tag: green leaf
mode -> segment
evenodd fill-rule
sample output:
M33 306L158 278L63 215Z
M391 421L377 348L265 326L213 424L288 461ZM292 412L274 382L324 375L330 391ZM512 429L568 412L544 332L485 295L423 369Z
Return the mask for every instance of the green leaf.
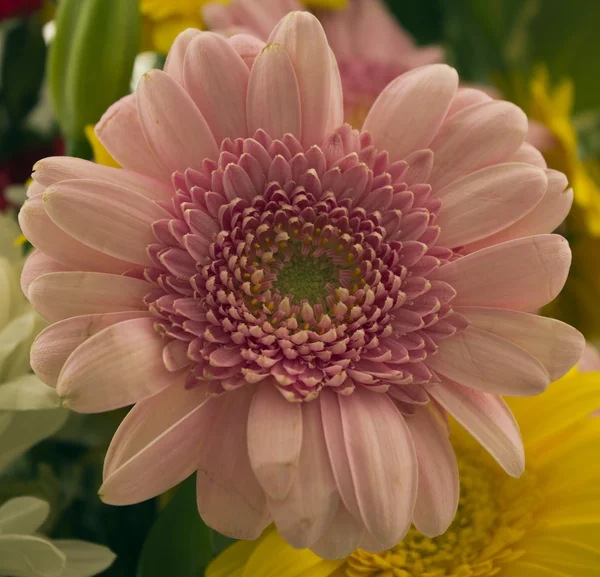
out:
M37 15L28 19L24 19L8 31L2 58L1 81L3 101L9 121L14 126L20 124L37 103L41 86L43 81L46 55L46 48L41 29L41 23Z
M408 2L405 0L386 0L390 9L398 19L403 27L413 35L419 44L439 43L442 38L443 29L442 14L442 0L423 0Z
M191 577L201 577L212 558L212 545L211 531L203 522L198 513L196 502L195 475L183 482L172 499L159 515L143 547L137 577L164 577L168 575Z
M50 52L50 83L55 107L62 130L71 139L81 138L85 125L96 123L110 105L129 92L129 86L134 60L139 48L140 28L140 18L138 0L62 0L59 5L56 37Z

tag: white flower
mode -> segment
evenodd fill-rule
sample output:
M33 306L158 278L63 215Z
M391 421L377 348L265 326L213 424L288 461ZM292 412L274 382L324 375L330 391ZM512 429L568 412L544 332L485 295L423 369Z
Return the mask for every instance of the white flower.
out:
M108 548L87 542L67 540L50 540L35 533L47 518L50 508L45 501L32 497L25 496L12 499L0 507L0 574L10 577L90 577L101 572L110 566L116 557Z

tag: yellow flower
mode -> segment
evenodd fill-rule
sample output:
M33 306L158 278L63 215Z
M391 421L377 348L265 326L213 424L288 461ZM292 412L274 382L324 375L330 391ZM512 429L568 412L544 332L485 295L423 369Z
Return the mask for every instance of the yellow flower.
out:
M342 561L324 561L308 550L294 550L271 528L256 543L238 542L217 558L207 570L206 577L589 577L600 574L600 460L597 455L600 444L600 418L587 418L600 404L600 373L572 373L553 384L547 393L532 399L511 399L509 403L521 425L528 464L527 471L519 480L506 476L482 448L458 427L453 427L452 434L461 472L461 498L456 520L444 535L432 539L424 537L413 528L404 540L393 549L377 554L358 550Z
M579 158L577 133L572 123L573 95L573 83L568 79L562 81L556 87L551 87L548 71L545 67L538 67L531 81L530 92L529 117L538 121L548 129L553 138L547 149L542 150L549 167L564 172L567 176L574 191L576 205L583 211L583 218L588 232L594 236L600 236L600 187L586 166Z
M345 7L348 0L303 0L303 4L310 8L331 9L341 9Z
M85 128L85 135L92 148L95 162L107 166L120 168L121 166L110 154L98 139L94 131L95 125L87 125Z
M203 23L201 15L203 5L212 2L221 2L226 3L230 0L140 0L140 10L144 19L142 50L154 50L166 54L178 34L188 28L203 28ZM348 0L302 0L302 4L310 8L337 9L344 8Z

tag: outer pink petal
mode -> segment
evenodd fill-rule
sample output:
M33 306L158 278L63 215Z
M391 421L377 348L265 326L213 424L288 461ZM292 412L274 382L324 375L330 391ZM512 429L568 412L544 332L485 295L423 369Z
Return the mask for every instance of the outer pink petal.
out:
M268 505L278 530L291 545L297 548L311 547L322 537L336 514L339 504L339 496L332 471L326 444L321 416L321 405L317 402L310 402L302 405L303 429L302 446L296 476L289 493L285 499L280 501L268 498Z
M34 249L29 255L24 265L21 277L21 288L24 294L28 297L29 286L36 278L45 274L57 272L65 272L71 270L60 263L52 259L39 250Z
M270 522L264 493L253 473L248 455L247 432L248 415L254 388L248 385L235 391L226 393L217 400L221 403L213 409L214 419L209 442L204 444L198 462L197 487L197 503L200 514L208 525L227 536L240 539L256 539Z
M73 410L80 412L101 412L130 405L156 394L176 381L178 377L166 369L162 361L162 352L165 342L154 329L155 318L139 318L124 321L106 328L91 337L74 350L65 362L58 379L57 392Z
M247 137L246 108L246 95L250 75L247 67L242 59L226 39L216 34L205 32L193 39L190 43L186 52L184 66L184 84L185 88L201 112L212 132L217 143L226 138Z
M170 183L170 173L157 162L144 137L138 117L135 93L122 98L111 106L103 115L95 127L95 134L114 159L126 169L150 176L166 183Z
M451 104L447 117L448 118L468 107L479 103L492 101L492 98L487 94L481 90L469 87L459 88Z
M73 351L90 337L111 325L127 320L151 315L151 312L133 311L91 315L84 315L63 320L53 324L42 331L34 341L31 351L31 366L35 373L47 385L56 387L60 372L67 359Z
M456 307L456 311L466 316L473 326L511 341L528 352L541 362L548 372L552 381L559 379L567 373L580 360L585 348L585 339L581 333L572 327L558 320L521 312L494 308L480 307Z
M26 194L27 198L32 198L38 195L43 193L45 191L46 187L39 183L34 180L33 180L28 187L27 190Z
M138 173L127 170L105 166L77 158L69 157L47 157L34 164L32 178L47 188L61 181L77 179L90 179L124 187L153 200L169 200L172 194L172 187L170 181L170 175L165 177L169 183L160 182L154 178L148 177ZM155 164L154 160L150 161Z
M135 404L120 424L112 439L104 460L103 475L105 480L136 455L183 418L188 416L207 400L206 384L200 383L195 387L188 389L180 383L176 383L151 397ZM211 408L203 409L204 417L198 423L202 431L213 424L214 407L219 405L219 398L213 398L209 404Z
M567 216L573 203L573 188L567 188L567 178L563 173L548 169L546 173L548 178L548 185L546 193L536 207L521 219L512 225L494 234L466 247L467 251L471 252L482 248L514 239L539 234L549 233L557 229Z
M525 141L510 160L514 162L524 162L544 169L548 168L546 162L542 154L537 149Z
M525 462L523 445L518 425L506 403L499 396L462 387L450 382L428 386L428 393L438 402L462 425L468 430L511 476L518 477L523 473Z
M481 306L489 306L526 311L533 311L553 300L563 287L567 277L571 259L571 253L567 241L559 235L537 235L507 242L480 250L439 268L430 275L431 280L441 280L450 284L458 292L452 305Z
M457 511L460 491L459 473L455 455L445 426L430 406L418 406L414 414L406 418L415 446L419 469L417 498L413 517L413 521L417 529L426 536L435 537L445 532L450 525Z
M291 60L280 44L268 44L257 58L251 72L247 98L248 131L251 135L257 130L263 128L273 139L281 139L285 134L289 133L300 139L302 122L298 81Z
M147 246L157 241L151 228L154 221L170 218L170 214L154 202L136 193L121 187L91 180L72 180L58 183L49 188L43 197L44 207L53 222L65 232L86 246L118 259L146 266L154 266L147 252Z
M600 371L600 354L597 348L593 344L589 343L585 346L584 352L580 361L578 367L581 372L596 372Z
M400 160L415 150L428 148L443 122L458 86L458 75L454 69L444 64L435 64L416 69L400 76L385 88L373 105L364 123L364 130L372 134L375 146L388 151L391 161Z
M184 63L187 50L191 42L197 37L203 34L201 31L193 28L188 28L177 36L171 47L167 56L163 70L173 78L178 84L184 84Z
M111 443L105 459L104 481L99 493L104 502L115 505L126 505L140 502L158 495L175 486L194 472L203 444L209 442L214 406L219 403L207 398L205 386L188 390L179 382L171 386L154 396L135 405L122 422Z
M299 461L302 444L302 409L300 404L287 402L273 384L262 382L253 397L248 418L248 448L250 460L254 473L265 492L274 499L284 499L289 492L294 481Z
M523 142L527 131L527 118L521 109L510 103L498 101L492 101L470 106L457 113L444 122L437 136L430 146L435 156L435 163L430 182L434 188L438 190L465 175L486 166L508 161Z
M329 48L324 30L318 20L311 14L307 12L291 12L281 20L270 35L269 41L281 44L290 57L294 66L299 85L302 115L302 137L301 142L306 146L321 143L325 137L330 108L331 88L331 67L329 57Z
M340 502L336 515L322 537L310 548L318 555L327 559L342 559L348 556L358 547L365 530L363 524L355 519L346 508L342 502Z
M265 43L261 40L248 34L236 34L229 39L229 41L232 46L240 56L250 70L251 69L257 56L265 46Z
M466 387L497 394L516 396L528 396L541 393L550 384L550 377L544 366L528 352L510 341L472 326L441 342L436 354L428 357L426 365L438 373Z
M191 98L180 85L167 74L159 70L152 70L141 78L136 91L138 114L144 135L155 157L163 169L171 173L175 171L184 171L188 168L202 169L202 161L208 158L215 160L218 156L218 146L205 120Z
M50 322L56 322L60 320L80 315L126 311L148 311L143 299L152 289L152 285L139 279L122 276L100 273L73 271L43 274L30 284L28 296L35 309Z
M361 520L362 518L356 495L356 491L345 442L341 411L339 403L339 396L331 390L324 389L319 396L325 437L329 456L334 476L343 504L356 519Z
M367 530L388 548L402 539L410 527L417 489L417 463L414 445L404 418L387 395L368 391L359 386L351 396L339 398L346 449L354 483L358 505Z
M329 51L330 63L331 91L328 120L326 128L326 133L330 133L343 124L344 120L344 102L342 82L339 67L334 53L331 47Z
M457 247L486 237L517 221L534 208L544 196L548 183L545 173L542 169L522 163L506 163L484 168L454 182L440 191L437 195L442 201L442 207L436 222L441 230L438 244L450 247Z
M52 221L44 209L42 194L26 201L19 214L19 223L25 235L31 243L49 257L69 268L89 271L120 274L132 268L134 264L122 261L85 246L63 231Z

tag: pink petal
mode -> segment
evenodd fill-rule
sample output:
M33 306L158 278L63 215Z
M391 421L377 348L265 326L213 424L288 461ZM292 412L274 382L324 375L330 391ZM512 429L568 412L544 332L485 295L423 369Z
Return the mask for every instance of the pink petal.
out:
M484 168L454 182L437 193L442 202L442 207L435 224L442 229L437 243L449 247L457 247L476 241L496 232L517 221L533 209L543 197L548 183L545 173L542 169L522 163L507 163Z
M526 311L534 311L551 301L557 296L566 281L571 259L571 253L567 241L559 235L538 235L507 242L477 251L433 271L430 276L430 280L442 280L451 285L458 293L453 302L454 306L488 306Z
M470 389L448 382L428 386L428 393L447 410L488 451L505 470L511 476L518 477L523 473L525 462L523 445L518 425L506 403L499 396Z
M152 289L152 285L140 279L101 273L69 271L45 274L37 278L30 284L28 297L35 309L50 322L56 322L60 320L80 315L126 311L148 311L143 299Z
M174 80L180 84L184 85L184 62L187 50L192 40L203 34L201 31L193 28L188 28L179 34L174 41L167 56L163 69L166 73L170 75Z
M458 75L454 69L444 64L435 64L413 70L400 76L385 88L373 105L364 123L364 130L372 134L375 146L388 151L391 161L400 160L415 150L427 148L442 124L458 86Z
M486 307L456 307L456 311L464 315L475 327L508 340L525 350L542 363L549 374L552 381L559 379L577 364L585 349L585 338L574 328L560 321L522 312Z
M71 269L52 259L39 250L34 249L29 255L23 267L21 278L21 288L24 294L28 297L29 286L36 278L45 274L56 272L64 272Z
M316 401L302 404L303 430L302 446L296 476L289 493L284 500L276 500L268 498L268 504L277 528L281 534L293 547L300 548L310 547L322 537L336 514L339 504L339 496L333 475L327 450L321 417L321 405Z
M248 132L252 134L259 129L264 129L273 139L280 139L289 132L299 139L301 135L301 122L300 95L297 78L291 60L280 44L268 44L256 59L250 77L248 88Z
M328 120L326 128L326 134L330 133L343 124L344 120L344 102L342 82L340 73L335 54L330 47L329 54L331 86L330 104Z
M248 415L253 393L253 387L246 385L235 391L226 393L219 399L220 403L213 410L214 424L210 433L210 442L204 444L198 462L197 487L197 502L199 511L203 519L208 525L227 536L239 539L257 539L270 522L263 491L253 473L248 455L247 432Z
M320 145L324 138L329 115L331 92L331 67L329 57L329 48L323 28L317 19L311 14L307 12L291 12L284 17L273 30L269 38L269 43L279 43L288 54L294 66L299 85L302 117L301 142L307 147L314 144Z
M37 162L34 166L33 179L47 188L61 181L79 179L89 179L124 187L152 200L169 200L173 191L169 179L167 183L127 170L105 166L77 158L69 157L48 157Z
M447 116L448 118L470 106L484 102L488 102L492 100L490 96L481 90L474 88L466 87L458 89L449 109Z
M326 443L334 477L343 503L354 518L358 519L362 518L356 495L356 491L346 447L341 412L338 395L331 390L323 389L320 394L321 410Z
M57 387L57 392L71 409L85 413L102 412L130 405L156 394L177 381L178 377L166 369L162 361L163 338L154 330L155 318L139 318L126 321L107 327L85 341L68 357L59 376Z
M229 39L230 44L240 56L250 70L251 69L257 56L265 46L265 43L261 40L249 34L236 34Z
M428 357L426 363L429 368L463 386L496 394L516 396L528 396L541 393L550 384L550 376L542 364L528 352L510 341L472 326L440 343L437 353Z
M35 373L47 385L56 387L60 372L67 359L73 351L90 337L108 327L126 320L150 316L150 312L134 311L81 316L69 318L51 325L42 331L34 341L31 351L31 366Z
M387 395L368 391L359 386L350 396L340 396L338 400L340 407L346 450L361 515L367 530L383 543L385 548L391 547L403 538L410 526L417 490L417 460L410 432L401 414Z
M459 473L455 455L449 439L447 430L440 418L430 406L417 406L414 414L406 418L415 446L419 469L417 498L413 518L414 525L420 532L429 537L435 537L445 532L452 522L457 511L460 491Z
M45 191L46 187L39 183L34 180L28 186L26 194L27 198L32 198L38 195L43 193Z
M542 154L535 147L525 141L510 160L514 162L524 162L544 169L548 168L546 162Z
M302 444L302 409L300 403L291 403L283 398L274 385L269 382L263 382L258 388L252 400L248 421L248 447L251 466L261 486L270 497L281 500L287 496L294 481L299 461Z
M184 86L206 121L218 144L225 138L247 137L246 114L246 95L250 73L244 62L227 40L217 34L203 33L193 39L190 43L185 56L184 69Z
M340 502L336 515L322 537L315 544L311 546L312 551L321 557L328 559L342 559L350 555L358 547L364 532L364 526L351 515L342 502Z
M466 247L469 252L518 238L540 234L549 233L557 229L567 216L573 203L573 188L567 188L567 178L563 173L548 169L546 173L548 180L548 186L545 194L535 208L514 224L496 233Z
M469 173L489 165L508 161L522 143L527 132L527 118L521 109L510 103L498 101L492 101L474 105L460 111L444 122L438 134L429 147L434 151L435 161L430 183L433 187L438 190Z
M144 135L155 157L161 166L170 173L177 171L183 172L188 168L202 169L202 164L205 159L216 159L218 155L218 146L205 120L191 98L180 85L167 74L159 70L152 70L144 75L140 80L136 91L138 114Z
M44 207L53 222L65 232L86 246L116 258L145 266L153 266L153 262L148 255L146 247L156 241L151 225L156 221L170 217L169 213L154 202L136 193L121 187L91 180L72 180L62 182L50 187L43 197Z
M69 268L95 272L120 274L132 268L134 264L122 261L85 246L63 231L52 221L44 209L42 194L26 201L19 214L19 223L27 239L37 248L50 258Z
M95 134L114 159L126 169L150 176L166 183L170 181L170 173L157 162L145 139L138 117L135 93L122 98L112 105L103 115L95 127Z
M194 472L202 448L210 437L210 428L213 422L214 407L220 401L207 398L206 387L195 387L189 391L180 383L174 384L155 395L136 404L121 423L110 444L104 463L104 482L98 493L104 502L114 505L127 505L143 501L156 496L175 486Z
M541 122L534 120L529 120L529 130L527 136L526 141L532 145L537 149L544 152L556 146L557 144L557 139L547 127Z

